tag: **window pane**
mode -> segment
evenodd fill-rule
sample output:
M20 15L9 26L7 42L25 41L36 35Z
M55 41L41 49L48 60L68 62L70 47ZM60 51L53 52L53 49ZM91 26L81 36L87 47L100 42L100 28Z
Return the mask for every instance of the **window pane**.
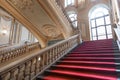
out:
M106 34L105 31L105 26L101 26L97 28L98 35L101 35Z
M69 5L73 5L74 4L74 0L65 0L65 7L67 7Z
M114 38L113 37L111 33L109 36L108 34L108 39Z
M107 34L113 33L112 32L111 25L107 26L106 25L107 30Z
M70 17L70 20L73 21L76 19L74 17Z
M100 17L105 15L101 12L97 13L96 13L95 17Z
M92 37L94 37L94 38L93 40L98 39L98 40L101 39L111 38L113 36L108 34L112 34L111 25L111 23L108 9L107 9L103 7L98 7L100 8L97 8L94 10L93 11L91 15L90 14L90 18L91 22L90 20L91 24L91 29ZM109 37L106 36L109 35ZM99 37L97 38L95 38L95 37Z
M97 37L93 37L93 40L97 40Z
M101 18L96 19L96 22L97 26L104 25L104 18L103 17Z
M106 23L106 24L110 24L111 23L110 18L111 17L107 16L105 17Z
M69 19L70 17L71 21L77 20L77 14L71 13L73 14L69 14Z
M96 28L92 29L92 36L96 36L96 29L94 29Z
M95 20L92 20L91 23L92 27L95 27Z
M102 36L98 36L99 41L101 39L106 39L106 35Z

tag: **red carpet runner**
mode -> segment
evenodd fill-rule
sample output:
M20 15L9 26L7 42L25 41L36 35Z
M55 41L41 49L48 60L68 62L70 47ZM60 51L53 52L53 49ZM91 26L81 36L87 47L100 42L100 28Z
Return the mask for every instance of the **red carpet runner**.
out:
M116 70L115 59L118 59L114 57L116 56L115 55L113 46L112 39L107 39L109 40L105 40L91 41L85 42L76 48L60 60L55 64L53 65L41 75L39 76L38 76L37 80L117 80L117 75Z

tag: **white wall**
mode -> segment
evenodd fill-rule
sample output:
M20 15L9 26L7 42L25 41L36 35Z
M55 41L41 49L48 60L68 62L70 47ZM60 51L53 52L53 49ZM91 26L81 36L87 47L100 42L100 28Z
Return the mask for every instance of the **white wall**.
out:
M11 25L12 23L11 19L4 16L0 16L0 45L8 44L9 42L9 38Z

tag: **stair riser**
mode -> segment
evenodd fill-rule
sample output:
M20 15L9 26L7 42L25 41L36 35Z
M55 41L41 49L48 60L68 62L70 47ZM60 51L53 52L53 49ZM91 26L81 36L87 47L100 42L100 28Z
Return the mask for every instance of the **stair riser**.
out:
M73 51L81 50L85 51L83 50L91 50L89 51L94 50L118 50L115 48L108 48L110 47L103 48L97 47L99 48L95 47L88 47L86 48L83 47L76 49Z
M84 63L68 63L60 62L62 63L57 63L57 65L69 65L82 66L90 66L99 67L103 67L103 65L104 65L105 68L112 68L116 66L112 64L109 64L105 65L103 64L96 64Z
M75 59L61 59L64 60L74 61L72 60L77 61L98 61L105 62L103 61L110 62L114 62L116 60L110 59L77 59L73 58Z
M40 78L39 80L51 80L49 79L58 80L62 80L64 77L64 80L117 80L117 77L116 70L119 70L119 68L115 69L117 68L116 67L115 63L120 63L120 53L119 53L117 44L112 42L114 40L110 39L106 39L108 40L104 40L92 41L84 42L81 44L76 48L70 52L56 63L57 64L52 65L49 69L45 71L43 75L47 77L45 78L42 77L42 79ZM117 67L119 67L120 65L120 64L117 64ZM119 72L118 73L119 75Z
M67 55L67 57L114 57L114 55L83 55L77 54L79 55ZM120 56L119 54L118 56Z
M73 75L75 76L65 74L57 73L45 71L46 74L47 72L47 76L49 74L62 76L66 76L70 78L72 79L70 80L104 80L102 79L95 78L93 77L89 77L77 76Z
M107 53L105 54L110 53L114 53L114 51L83 51L79 50L81 51L75 51L71 53L92 53L97 54L101 54L104 53L102 54ZM119 53L117 50L116 53Z
M86 72L90 73L88 72L95 74L97 73L107 75L115 76L117 74L114 74L114 71L110 71L100 70L88 69L80 68L82 69L75 68L71 68L59 67L55 66L57 67L54 66L51 66L51 71L52 69L57 70L65 70L79 72Z

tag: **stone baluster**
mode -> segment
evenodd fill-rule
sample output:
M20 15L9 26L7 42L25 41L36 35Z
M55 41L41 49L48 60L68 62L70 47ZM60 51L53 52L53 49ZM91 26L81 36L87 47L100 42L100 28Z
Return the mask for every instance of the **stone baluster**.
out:
M18 74L19 72L17 79L18 80L24 80L24 78L25 74L24 76L25 68L25 64L23 62L23 64L19 66L19 69Z
M38 48L40 49L39 43L38 42L36 43L32 43L28 45L24 45L10 48L11 49L4 49L1 51L0 52L1 52L0 55L0 63L2 63L10 60L24 54Z
M34 77L35 75L35 70L36 60L37 62L36 58L33 58L31 62L31 68L30 77L32 77L29 79L33 79L31 78Z
M31 61L29 61L25 63L25 80L29 80L30 78L29 74L30 75L31 63Z
M28 58L24 58L26 59L20 61L16 63L12 66L8 66L3 70L0 69L0 76L1 80L30 80L35 78L35 76L42 72L49 66L51 65L57 60L63 56L76 46L77 46L78 42L77 36L75 36L69 39L56 44L45 49L44 50L43 48L41 52L39 52L31 57L31 55L29 58L29 55L27 56ZM12 53L8 53L8 54L3 56L3 55L1 56L0 54L0 57L3 59L0 59L2 62L2 60L6 60L14 56L15 57L17 55L21 55L21 52L22 54L25 50L26 52L26 46L23 47L25 48L16 49L18 50L14 49ZM34 49L30 47L33 47L33 43L32 45L29 45L28 50L29 48ZM8 57L8 55L11 55L11 57ZM34 47L37 47L35 44Z

